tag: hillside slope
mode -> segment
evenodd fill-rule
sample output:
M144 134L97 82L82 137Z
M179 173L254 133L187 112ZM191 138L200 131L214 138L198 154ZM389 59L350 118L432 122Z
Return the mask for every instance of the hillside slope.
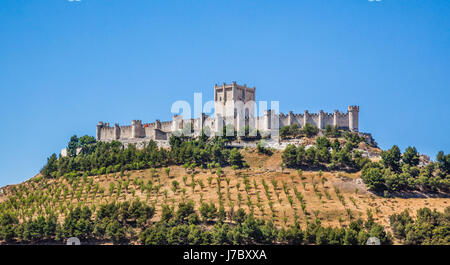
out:
M335 131L338 138L299 135L294 129L293 139L284 142L283 150L269 149L260 144L238 149L230 149L231 138L197 139L174 137L170 140L171 149L159 148L153 142L139 150L133 145L124 148L120 142L98 143L91 136L72 137L68 146L82 150L78 155L73 148L69 157L51 156L39 174L20 184L0 188L0 243L58 243L71 236L76 236L95 244L113 243L142 244L317 244L364 244L369 236L381 237L383 243L434 244L450 244L450 201L448 191L450 176L448 175L450 156L439 153L438 162L419 165L420 156L414 148L408 148L402 155L396 146L386 151L381 150L357 134Z
M167 204L176 206L179 202L193 200L197 212L202 202L213 203L219 206L218 179L220 179L220 190L225 201L225 210L228 214L231 209L243 208L248 213L252 208L256 217L268 220L273 220L276 226L285 227L294 224L295 215L302 228L317 217L324 226L345 226L357 218L366 219L370 213L376 222L389 228L389 216L407 209L413 214L419 209L425 207L442 211L449 206L450 200L446 198L384 198L368 191L360 178L360 172L353 173L337 172L303 171L301 177L294 169L281 169L281 151L276 151L271 155L259 154L254 148L241 151L250 167L245 169L233 169L226 166L219 178L215 169L186 169L181 166L171 166L168 175L166 168L126 171L122 175L118 173L87 177L82 177L76 180L58 179L46 179L38 175L22 184L3 187L0 202L14 202L22 214L29 217L36 216L55 208L59 213L58 220L62 222L69 209L74 206L85 206L94 207L105 203L131 201L137 198L157 208L151 221L161 220L161 206ZM303 195L305 208L304 210L294 190ZM174 182L178 182L178 187L174 188ZM245 179L249 180L246 188Z

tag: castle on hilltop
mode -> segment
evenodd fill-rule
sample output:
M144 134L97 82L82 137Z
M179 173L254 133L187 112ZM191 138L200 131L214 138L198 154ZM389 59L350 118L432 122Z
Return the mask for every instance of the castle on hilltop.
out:
M97 141L108 141L117 140L127 143L135 143L153 140L159 141L164 140L168 140L173 133L177 131L189 131L198 136L202 130L206 129L214 133L222 132L224 126L229 125L233 125L236 131L242 130L245 126L249 126L262 132L274 134L278 135L278 129L285 126L296 124L301 128L308 123L320 129L324 129L328 125L335 126L355 132L358 132L359 106L349 106L346 114L336 110L332 113L326 113L321 110L317 113L310 113L307 111L296 115L292 111L287 114L279 113L273 110L265 110L261 116L255 115L255 87L249 87L232 82L231 84L214 85L214 116L209 116L203 113L199 118L193 118L185 119L180 115L174 115L172 121L163 121L157 120L151 123L144 123L140 120L133 120L131 125L121 126L118 123L111 127L109 123L98 122L96 136Z

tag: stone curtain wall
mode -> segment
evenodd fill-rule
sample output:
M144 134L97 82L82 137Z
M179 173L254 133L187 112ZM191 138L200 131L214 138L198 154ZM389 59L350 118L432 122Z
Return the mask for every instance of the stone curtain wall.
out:
M158 122L143 124L140 121L136 121L131 125L112 127L107 123L104 124L100 123L97 127L97 140L102 140L109 141L119 139L147 138L156 139L154 138L162 139L161 133L170 133L176 130L179 130L186 126L192 126L200 131L200 129L208 127L212 132L221 127L216 127L216 123L221 122L205 115L201 118L191 119L184 119L180 116L175 116L173 121ZM279 121L278 128L291 125L296 124L301 128L305 126L306 122L320 129L324 129L327 125L336 126L354 131L358 131L358 112L353 112L353 115L336 111L332 113L318 112L320 113L310 113L306 111L302 114L295 114L291 112L288 114L281 113L278 115L270 111L266 111L264 116L256 117L253 125L259 130L264 131L268 129L275 129L277 116ZM350 128L350 119L353 118L353 128ZM233 124L232 119L227 119L228 123ZM157 136L154 130L159 130Z
M338 112L336 116L336 118L337 126L341 128L349 128L349 118L348 113L344 113Z
M100 135L101 139L114 139L114 127L104 127L103 129L102 127L101 133Z
M120 139L128 139L133 137L131 137L132 133L132 126L128 125L130 126L120 126Z
M322 129L329 125L348 129L352 131L358 131L359 106L349 106L346 114L336 110L334 113L326 113L321 110L319 113L310 113L306 111L302 114L294 114L292 111L287 114L277 114L270 110L265 110L263 116L252 119L247 118L255 116L253 112L255 108L255 87L242 86L233 82L230 84L214 85L215 114L215 118L202 114L201 118L191 119L185 119L180 115L175 115L172 121L161 122L157 120L153 123L142 124L141 120L133 120L131 125L123 126L116 125L112 127L107 123L99 122L97 126L97 140L103 141L137 139L163 139L168 137L172 132L180 130L189 125L193 129L198 129L195 131L201 131L200 129L208 127L211 132L221 131L225 123L234 125L236 130L240 130L242 126L247 125L254 127L261 131L274 130L288 125L297 124L301 129L307 123ZM242 120L238 125L237 118L244 116L245 121L244 125Z
M353 129L348 126L350 117L348 113L344 113L337 111L334 113L327 113L323 112L315 113L304 112L303 114L295 114L291 112L289 114L279 113L279 121L280 128L284 126L288 126L296 123L299 127L303 127L306 122L320 129L324 129L327 125L334 126L336 125L340 128ZM357 124L352 128L358 130ZM265 128L264 125L258 128ZM258 120L263 121L260 117ZM355 118L357 123L357 117Z

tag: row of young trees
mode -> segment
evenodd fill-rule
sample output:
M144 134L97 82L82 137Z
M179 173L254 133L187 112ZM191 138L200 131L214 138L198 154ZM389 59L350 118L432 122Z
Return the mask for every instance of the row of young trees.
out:
M361 177L367 186L372 190L378 192L394 192L420 190L435 192L446 192L450 191L450 154L445 155L442 151L438 153L435 162L430 162L424 166L419 166L419 155L415 147L408 147L402 155L401 151L395 144L393 147L381 153L381 161L367 163L363 169Z
M104 204L97 207L78 207L71 209L61 223L54 215L42 216L20 222L11 212L3 212L0 216L0 240L10 243L62 242L67 238L75 236L84 241L108 241L119 244L137 241L142 244L151 245L217 244L221 245L230 244L278 244L359 245L366 243L369 237L376 237L380 239L382 244L391 244L394 237L404 244L450 244L449 232L450 228L450 206L442 213L425 208L417 210L417 218L412 218L407 211L390 216L390 224L393 231L393 236L388 232L369 215L367 220L357 219L353 221L346 227L323 227L318 219L307 224L306 229L302 230L298 223L285 228L277 228L270 220L266 221L256 218L251 214L246 214L244 210L240 208L232 216L233 223L225 223L221 217L222 213L212 204L202 204L197 214L192 201L180 202L176 210L174 206L163 205L161 211L161 220L156 222L151 221L155 213L155 208L137 200L132 202L112 203Z
M79 139L74 135L69 143L69 148L68 156L58 158L55 153L49 157L46 165L42 168L41 173L48 178L61 176L67 174L77 174L77 172L86 172L90 175L96 175L117 172L127 170L145 169L152 167L159 167L171 165L194 164L201 167L205 167L209 164L213 163L222 166L229 165L241 168L247 166L240 152L236 149L231 149L226 148L227 139L224 137L217 137L211 140L207 140L200 138L195 140L182 136L178 137L173 135L170 141L171 149L159 148L155 142L151 141L142 149L137 149L132 143L125 148L119 141L103 142L87 141L88 136L84 136ZM77 148L80 152L77 155Z
M211 229L205 229L201 226L195 223L189 223L177 224L169 222L159 222L148 228L140 235L141 243L147 245L194 245L201 244L208 245L212 244L217 245L235 245L258 244L307 244L330 245L361 245L366 244L367 240L371 235L380 238L383 244L391 244L392 240L390 234L385 232L383 227L375 223L364 222L360 219L351 223L349 227L344 228L326 227L322 226L319 219L312 223L308 224L306 229L302 230L298 224L285 228L278 229L271 221L265 221L255 218L252 214L248 214L241 222L234 224L219 222L215 223Z
M191 202L179 204L177 212L173 207L163 206L161 220L143 231L140 235L141 244L158 245L212 244L285 244L365 244L369 236L375 236L381 239L384 244L391 244L391 238L381 225L375 224L371 218L365 223L360 219L352 222L348 228L323 227L318 219L314 222L307 225L306 230L302 230L298 223L287 228L277 228L272 221L266 221L256 218L251 214L246 214L244 210L240 208L232 216L233 223L223 223L223 213L212 204L203 203L199 209L201 220L197 215ZM211 229L205 228L205 223L214 224Z
M318 219L307 224L306 229L302 230L298 223L285 228L277 228L272 222L259 219L239 208L230 219L234 223L225 223L224 213L213 204L202 203L197 212L192 201L180 202L176 210L174 206L162 205L159 222L151 222L155 212L155 207L135 199L136 201L115 202L89 207L77 207L69 209L65 218L60 222L55 215L40 216L20 221L11 211L3 211L0 215L0 240L9 243L21 243L60 242L67 238L75 236L84 241L111 241L117 244L126 243L137 240L142 244L288 244L325 244L348 245L365 244L368 238L373 236L379 238L382 244L391 244L393 238L397 238L403 244L450 244L450 207L446 208L443 213L427 208L419 209L415 218L411 217L408 211L391 215L389 219L393 233L393 237L382 226L374 222L372 216L368 213L367 222L357 218L346 227L323 227Z

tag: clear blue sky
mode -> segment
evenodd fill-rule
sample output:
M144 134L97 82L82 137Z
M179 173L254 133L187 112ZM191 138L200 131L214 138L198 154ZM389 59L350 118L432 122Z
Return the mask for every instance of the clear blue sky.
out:
M331 112L335 109L346 110L347 105L360 104L360 131L371 132L381 147L386 148L396 144L403 150L409 145L415 145L420 152L434 157L439 150L450 152L449 131L450 67L450 1L383 0L379 3L366 0L254 1L165 1L86 0L71 2L64 0L1 0L0 8L0 186L26 180L38 172L50 154L64 148L71 135L95 135L95 126L99 120L128 125L132 119L141 119L146 122L171 119L170 106L176 100L193 100L193 92L204 92L204 99L212 99L214 83L235 81L257 87L257 100L279 100L281 112L302 112L306 109L315 112L321 109Z

